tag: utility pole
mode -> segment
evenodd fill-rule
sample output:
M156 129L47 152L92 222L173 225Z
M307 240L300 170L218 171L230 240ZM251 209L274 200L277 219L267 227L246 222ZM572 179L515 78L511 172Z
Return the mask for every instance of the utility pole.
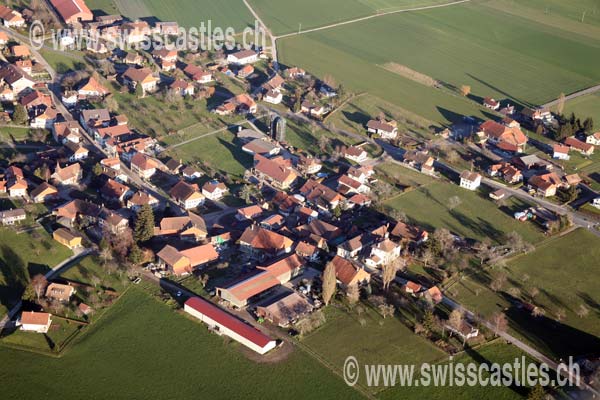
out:
M300 21L299 26L298 34L301 34L302 23Z

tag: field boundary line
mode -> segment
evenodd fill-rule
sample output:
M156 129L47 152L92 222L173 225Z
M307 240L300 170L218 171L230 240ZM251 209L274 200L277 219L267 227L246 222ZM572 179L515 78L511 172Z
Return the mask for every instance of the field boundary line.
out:
M473 0L458 0L452 2L441 4L417 7L406 9L397 10L376 14L372 14L367 16L349 20L336 23L319 27L313 28L298 32L294 32L277 36L272 36L275 40L319 31L363 21L388 15L408 12L421 11L457 5L470 2Z

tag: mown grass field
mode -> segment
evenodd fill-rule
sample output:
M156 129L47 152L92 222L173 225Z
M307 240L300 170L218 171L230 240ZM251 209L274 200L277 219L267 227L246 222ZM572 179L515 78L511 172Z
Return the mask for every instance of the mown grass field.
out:
M600 298L593 277L597 276L600 268L600 239L586 230L580 229L562 237L552 239L544 243L533 252L510 261L505 271L508 275L508 281L500 292L494 292L487 287L499 270L481 272L463 280L450 288L456 300L470 309L487 316L497 311L506 309L511 322L512 329L522 337L548 353L561 356L585 354L594 350L600 343ZM544 317L534 318L525 311L516 309L510 305L514 299L506 292L511 288L518 288L521 298L542 308L546 312ZM563 308L566 314L564 320L560 322L554 321L559 308ZM584 305L590 311L586 317L577 316L580 305ZM539 289L539 294L533 297L529 294L532 287Z
M215 170L233 177L238 178L242 177L246 169L252 166L253 157L248 153L244 152L239 144L235 141L235 135L228 131L226 131L209 136L204 137L179 147L168 150L167 154L176 159L182 159L184 163L198 163L207 165Z
M254 20L242 1L234 0L223 0L218 2L207 0L180 0L173 2L158 0L114 0L119 11L124 15L131 18L155 17L162 21L176 21L183 27L199 27L202 22L207 26L209 20L212 21L212 28L220 27L224 30L228 27L232 27L237 31L241 31L247 26L254 26Z
M396 386L382 392L378 397L383 400L403 398L423 398L439 400L448 399L464 400L490 398L497 399L513 399L526 398L528 394L529 390L525 388L514 387L486 387L478 386L470 387L466 385L462 387L453 386L437 387L433 385L427 386L422 385L417 387L406 387ZM470 349L456 356L452 362L456 365L460 363L466 365L470 363L482 364L501 363L514 363L515 359L520 359L523 354L518 349L513 346L499 343L495 343L476 349Z
M488 237L496 242L502 242L505 235L513 231L517 232L527 241L534 243L539 242L543 237L543 233L532 224L528 223L521 223L513 219L511 211L515 209L523 209L527 207L516 199L510 199L505 210L499 209L497 205L488 199L486 192L472 192L461 188L455 184L444 182L437 182L400 195L386 202L386 206L397 209L405 213L409 219L431 232L437 228L446 228L457 235L468 238L481 239ZM460 205L454 208L449 206L449 199L455 196L460 199Z
M379 314L369 307L365 307L365 312L361 315L338 309L330 306L326 311L327 322L317 330L301 340L303 344L318 353L341 372L345 359L349 356L355 356L360 364L394 364L398 363L419 365L426 362L435 362L446 358L446 354L431 343L416 335L396 318L383 319ZM366 385L366 380L359 381ZM364 319L364 325L359 322Z
M564 113L568 115L572 112L582 119L589 117L593 118L596 126L595 125L596 130L600 130L600 93L596 93L589 95L583 96L570 100L565 103Z
M563 30L504 12L501 7L490 7L487 2L461 5L411 13L395 14L309 34L285 38L279 41L281 61L285 64L302 66L320 76L330 74L354 91L366 91L434 121L445 122L460 118L454 113L482 115L474 104L440 89L431 88L388 71L379 66L392 62L403 65L454 86L470 85L474 98L488 96L528 104L544 103L557 97L562 92L568 93L597 83L600 78L600 71L595 67L600 60L599 39Z
M284 362L273 364L258 364L247 359L240 351L239 345L234 343L226 344L223 338L209 333L201 323L177 314L168 307L156 301L141 289L134 287L127 292L105 315L84 334L78 337L64 356L58 359L7 349L0 349L0 375L20 390L8 390L2 397L6 399L34 398L43 393L45 398L77 399L93 395L104 398L184 399L213 398L245 399L250 398L279 398L283 392L287 398L316 398L331 399L343 397L349 399L360 398L359 393L350 388L338 377L298 349Z
M399 133L406 134L419 138L432 138L429 128L437 125L436 123L369 94L365 94L356 96L334 112L327 116L326 121L334 125L336 128L355 133L367 135L366 125L368 121L375 118L382 112L388 120L395 120L398 124Z
M300 25L303 30L322 26L385 12L450 2L450 0L329 0L325 2L317 0L293 1L269 0L251 0L250 3L274 34L278 35L299 31Z
M18 301L30 278L39 273L44 273L67 258L72 254L70 250L54 241L46 231L39 229L30 232L18 234L11 228L0 228L0 303L6 307L12 305Z

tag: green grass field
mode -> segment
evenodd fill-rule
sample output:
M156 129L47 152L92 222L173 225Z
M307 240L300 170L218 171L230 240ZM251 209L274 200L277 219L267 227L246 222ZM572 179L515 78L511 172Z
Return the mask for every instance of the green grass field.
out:
M258 364L247 359L240 351L240 344L226 344L223 338L209 333L201 323L174 313L170 308L158 302L135 286L125 294L105 315L74 341L73 346L59 359L8 349L0 349L0 375L20 389L4 393L4 399L33 398L43 393L46 398L76 399L91 395L106 398L182 399L215 398L243 399L252 398L279 398L284 392L287 398L316 398L331 399L343 397L349 399L360 398L359 393L350 388L338 377L298 349L284 362L273 364Z
M568 115L572 112L582 119L589 117L593 118L596 125L596 129L600 131L600 93L597 93L589 95L583 96L570 100L565 103L564 113Z
M11 142L15 141L17 142L27 140L31 131L28 127L19 128L9 127L2 127L0 130L0 141L5 142Z
M351 355L356 357L360 364L417 364L438 361L446 358L446 354L431 343L416 335L396 318L383 319L380 315L369 307L364 307L366 312L359 316L356 314L330 307L326 311L327 323L303 339L302 343L321 355L330 363L341 371L345 359ZM360 319L365 320L364 325L360 324ZM365 385L366 380L361 381Z
M559 356L585 354L600 344L600 298L593 277L598 274L600 263L600 239L586 230L580 229L563 237L553 239L541 245L536 251L512 260L506 269L509 279L502 292L494 293L487 286L497 271L489 273L484 271L460 282L451 288L457 300L468 308L484 315L489 315L503 309L509 309L508 314L512 321L511 326L519 335L544 351ZM536 319L524 312L511 308L511 296L505 293L511 287L519 289L523 298L545 309L545 317ZM566 311L566 318L560 323L553 320L559 307ZM585 317L578 317L577 312L582 303L589 309L589 315ZM533 286L539 290L539 294L532 299L528 293Z
M525 240L533 243L538 242L543 238L542 232L531 224L518 222L507 213L501 210L481 192L472 192L461 188L457 185L445 182L438 182L406 193L387 201L386 205L404 212L413 221L431 232L436 228L443 227L460 236L477 239L488 237L496 242L502 242L504 235L516 230ZM515 199L509 199L508 208L522 209L527 207ZM453 209L449 209L449 199L457 195L462 203Z
M206 0L179 0L175 3L167 2L160 0L114 0L119 11L124 15L131 18L156 17L160 20L165 21L177 21L181 26L188 27L195 27L199 28L202 21L206 26L209 20L212 21L212 28L220 27L224 30L228 27L233 27L236 31L240 31L247 26L254 26L254 21L250 13L241 1L235 0L225 0L217 2ZM106 1L102 0L100 5Z
M479 114L475 105L441 90L432 88L400 76L381 67L389 62L405 66L455 86L470 85L474 96L493 96L498 99L509 99L514 102L539 104L555 98L562 92L568 93L597 83L600 78L600 71L594 66L600 61L599 40L509 14L499 9L477 3L424 11L391 15L323 31L282 39L279 43L282 63L292 65L300 65L321 76L329 73L353 91L366 91L431 120L441 122L458 119L457 114Z
M0 303L5 306L12 305L19 299L30 278L39 273L45 273L49 268L53 267L66 259L72 254L70 250L54 241L42 228L31 232L17 234L12 228L0 228Z
M293 1L267 0L250 0L251 4L274 34L278 35L287 33L296 32L300 29L300 23L303 30L336 23L379 13L450 2L447 0L329 0L325 2L317 0L306 0L301 2Z
M239 178L244 175L245 170L251 166L253 159L251 155L243 151L238 143L234 143L235 135L227 131L201 138L197 140L176 148L168 150L168 154L172 157L178 159L182 159L184 163L195 162L207 164L212 168L225 174L228 174L235 178Z
M513 399L526 398L528 393L528 389L516 387L484 387L478 386L470 387L466 385L462 387L437 387L431 384L430 386L408 387L403 387L397 386L383 391L378 397L383 400L389 400L401 398L423 398L440 400L449 398L459 400L492 398L495 399ZM458 355L452 360L455 365L460 363L465 365L469 363L483 364L500 363L512 363L523 355L516 347L504 344L496 343L476 349L470 349L465 352Z
M327 116L326 121L333 124L336 128L355 133L367 135L366 126L368 121L376 117L381 113L385 114L387 119L394 119L398 124L398 129L400 133L409 135L419 138L431 138L432 136L428 128L437 125L435 122L428 120L388 102L368 94L357 96L349 101L343 106Z

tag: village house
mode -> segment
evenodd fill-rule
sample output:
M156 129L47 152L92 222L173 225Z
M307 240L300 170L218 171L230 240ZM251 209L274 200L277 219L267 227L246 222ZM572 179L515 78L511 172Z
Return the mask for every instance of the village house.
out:
M322 165L321 161L314 157L309 155L300 154L297 159L296 166L297 171L305 176L308 175L312 175L318 173L322 169Z
M89 151L79 143L75 143L70 141L66 141L64 145L66 152L68 156L68 161L72 163L75 162L87 159L89 154Z
M178 250L171 245L167 245L157 254L158 264L167 268L169 272L175 275L180 276L191 274L195 270L211 262L218 260L219 255L211 243L184 250Z
M277 231L282 228L285 222L285 220L282 215L278 214L274 214L272 215L267 217L261 221L259 225L263 228L268 230Z
M135 20L137 21L122 23L118 28L119 33L122 38L127 44L131 45L145 41L149 35L151 35L152 31L148 23L144 21Z
M182 97L194 95L195 91L195 87L193 83L186 81L182 79L177 79L169 85L169 89L174 93Z
M123 77L124 83L128 85L131 90L136 90L137 85L141 85L142 89L144 93L150 93L156 91L159 80L159 78L154 77L151 69L147 68L140 68L130 67L124 72Z
M363 184L368 183L368 180L373 176L375 172L372 166L362 166L358 167L352 166L347 171L347 175L351 178Z
M556 195L557 190L561 185L562 183L559 177L554 173L548 173L546 174L533 176L529 178L527 183L530 190L534 191L539 195L543 197L551 197Z
M126 185L120 183L114 180L109 178L106 182L104 186L100 189L100 193L103 198L109 201L116 201L120 203L124 203L126 199L132 195L132 190Z
M600 131L598 132L597 132L587 136L586 139L586 143L596 146L600 145Z
M54 173L51 175L51 179L56 185L60 186L64 186L77 185L80 181L82 177L82 169L79 163L75 163L62 167L57 163Z
M302 102L301 107L301 112L304 114L314 117L318 119L322 118L327 112L327 108L323 105L315 104L309 101L306 100Z
M243 207L237 210L236 217L239 221L254 220L262 216L264 209L257 205L251 205L246 207Z
M78 95L84 98L88 97L92 97L101 98L111 93L110 91L100 84L97 79L92 76L78 89Z
M0 5L0 19L2 19L4 26L10 28L22 28L25 24L25 20L22 15L22 14L4 5Z
M258 53L250 49L243 50L227 55L227 62L230 64L242 66L243 65L253 63L258 61Z
M552 146L553 152L553 157L554 159L565 160L569 160L570 158L569 152L570 148L567 146L559 144L555 144Z
M490 120L488 120L479 126L477 134L482 142L488 141L496 146L500 149L509 152L518 153L523 152L524 146L527 144L528 140L527 136L522 132L517 122L513 121L510 125L506 125Z
M365 162L368 158L368 153L363 149L359 147L355 146L348 146L344 151L344 157L349 160L361 164L359 163Z
M121 234L128 228L129 224L129 220L116 212L103 208L99 214L98 223L99 226L103 232L109 232L115 235Z
M470 190L474 191L474 190L478 189L481 184L481 180L482 178L480 174L469 171L463 171L460 176L460 187Z
M9 197L13 198L22 197L26 197L27 195L28 184L26 180L22 178L9 178L6 184L6 190L8 191Z
M292 164L280 157L269 159L258 154L254 155L255 165L251 172L260 181L265 181L277 189L285 190L291 187L296 182L298 175L291 167Z
M137 213L144 205L148 205L155 211L160 205L160 201L150 194L140 190L133 194L127 201L127 207Z
M425 174L430 175L434 175L435 171L434 167L435 159L429 155L428 151L411 150L405 152L403 156L403 162L408 165L416 169Z
M275 257L291 252L293 244L292 240L280 234L252 225L246 229L240 238L240 250L254 258L260 259L264 259L268 257Z
M339 284L344 288L353 285L361 286L362 285L370 282L371 277L370 273L348 260L336 255L330 262L334 265L336 278Z
M10 50L13 57L24 59L25 58L29 58L31 57L31 53L28 47L24 45L13 45L15 46L11 46Z
M365 194L370 192L370 187L364 184L359 181L354 179L347 175L342 175L338 180L337 191L343 195L356 194Z
M166 217L161 220L159 226L154 228L154 235L158 237L164 237L175 236L182 240L196 242L206 239L208 235L208 231L204 219L200 216L189 211L186 216L174 217Z
M248 64L238 70L237 75L240 78L247 78L252 75L255 71L254 67L252 65Z
M60 15L66 24L70 24L71 25L86 21L93 21L94 18L92 13L83 0L49 0L53 7Z
M256 313L258 317L284 328L289 326L304 316L310 313L313 309L312 305L303 297L295 292L289 292L270 301L269 304L264 304L257 306Z
M400 257L401 247L400 245L394 242L389 239L384 239L383 241L379 242L372 246L370 256L365 259L365 264L372 268L377 268L381 266L389 264Z
M185 302L184 307L184 311L197 318L206 324L210 330L214 331L231 338L261 355L266 353L276 347L276 341L270 338L251 326L240 320L211 303L199 297L192 297Z
M569 137L564 140L564 145L567 146L571 149L580 153L588 156L593 154L594 150L594 145L584 142L579 140L574 137Z
M275 144L267 140L261 139L256 139L250 141L242 146L242 150L250 154L254 155L258 154L267 157L273 156L279 154L281 148ZM255 162L257 161L255 157Z
M24 209L13 209L9 210L0 211L0 223L5 226L9 225L13 225L22 221L26 219L26 213Z
M400 239L404 242L410 242L419 244L428 241L428 232L416 226L406 224L405 222L399 221L395 226L390 233L392 236Z
M218 296L232 305L238 308L246 307L252 299L272 288L288 282L295 277L300 275L304 268L304 262L298 255L293 254L274 262L266 266L259 266L247 276L238 280L226 287L217 287L217 294Z
M202 194L208 199L214 201L219 201L230 191L224 183L214 180L205 183L202 187Z
M306 76L306 72L304 69L297 67L290 67L292 68L288 68L285 72L285 74L288 78L293 79L301 78Z
M111 119L109 111L106 109L87 109L81 111L80 116L80 122L84 129L90 133L93 133L93 130L103 127L107 127Z
M178 181L169 192L169 194L174 201L186 210L193 209L203 204L204 204L206 198L200 191L197 184L189 184L183 181Z
M294 251L299 256L310 262L317 262L319 259L319 248L316 246L305 241L300 241L297 245Z
M299 191L309 204L310 203L326 213L336 208L344 199L341 194L322 184L314 180L310 179L301 187Z
M70 285L61 284L57 283L50 283L47 287L45 293L45 297L49 299L58 301L62 303L67 303L76 292L74 287Z
M170 35L174 36L179 35L180 31L178 23L174 21L159 21L155 23L155 30L161 34L164 35Z
M282 102L283 98L283 94L278 90L268 90L265 94L263 98L264 101L271 104L279 104Z
M82 247L82 236L64 228L57 228L53 233L53 239L72 250Z
M34 79L28 74L20 68L13 64L4 64L0 69L0 82L3 82L9 86L12 91L14 95L18 95L25 90L33 87L35 83Z
M379 135L383 139L394 139L397 137L398 133L397 125L396 121L390 121L370 120L367 124L367 132L372 133Z
M423 289L422 285L419 284L410 280L406 282L405 287L405 292L409 294L415 295L419 294L422 290Z
M296 208L300 206L301 202L299 199L287 193L282 191L278 191L273 198L271 202L279 211L282 215L288 216L294 212Z
M53 186L46 182L44 182L30 192L30 196L34 203L42 203L53 200L57 199L59 197L59 193L57 189Z
M141 153L137 153L133 155L130 161L131 171L139 175L143 179L150 179L156 172L158 167L158 163L150 157L145 155Z
M192 64L188 64L183 71L188 77L194 81L202 84L211 82L213 80L213 76L211 72L207 71L200 67Z
M96 222L101 210L99 206L88 201L84 201L79 199L76 199L56 208L53 213L56 217L57 222L61 225L69 227L73 227L78 220L84 222L92 224Z
M79 124L75 121L64 121L62 122L55 122L52 129L53 138L57 143L64 144L67 142L79 143L81 140L81 135L79 131Z
M191 181L192 181L201 177L202 177L203 173L191 166L186 166L182 171L182 175L186 180Z
M500 107L500 102L490 97L485 97L483 101L483 105L487 108L491 110L497 111Z
M17 323L17 327L18 325L22 331L41 333L47 333L50 327L52 322L51 318L51 314L47 313L30 311L23 311Z

